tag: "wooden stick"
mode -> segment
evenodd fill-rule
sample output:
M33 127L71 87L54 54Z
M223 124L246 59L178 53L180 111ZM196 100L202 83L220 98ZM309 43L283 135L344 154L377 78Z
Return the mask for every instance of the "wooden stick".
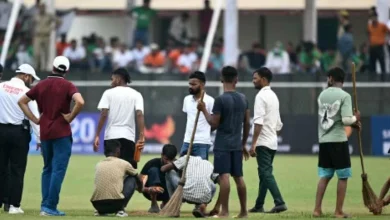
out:
M354 111L358 111L357 93L356 84L356 69L355 64L356 63L352 62L352 73L353 91L353 97L354 107ZM359 128L358 135L358 141L360 153L360 157L362 170L362 173L365 174L364 161L363 156L362 143L361 136L361 132Z

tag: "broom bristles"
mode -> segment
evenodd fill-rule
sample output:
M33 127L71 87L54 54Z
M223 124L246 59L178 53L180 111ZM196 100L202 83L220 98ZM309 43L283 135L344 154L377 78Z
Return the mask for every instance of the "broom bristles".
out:
M183 197L183 186L181 185L179 185L172 196L169 200L169 202L165 205L163 209L161 210L160 215L170 217L180 217L180 211L182 203Z
M379 208L377 201L378 201L378 198L368 182L367 178L363 178L362 190L363 196L364 205L371 211L375 214L379 214L380 210L380 206Z

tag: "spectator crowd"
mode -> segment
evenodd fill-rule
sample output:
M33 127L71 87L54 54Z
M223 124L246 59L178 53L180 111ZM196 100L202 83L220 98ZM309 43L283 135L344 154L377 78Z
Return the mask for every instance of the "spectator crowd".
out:
M123 67L141 74L160 74L164 73L181 74L188 74L199 67L203 51L203 44L207 35L213 12L208 0L205 1L205 8L199 12L199 36L194 36L192 27L189 23L190 15L185 12L172 19L168 34L168 39L164 47L149 41L149 26L158 13L149 7L150 0L144 0L144 4L131 10L129 14L136 22L132 45L120 41L118 37L113 36L107 41L94 33L79 40L73 39L68 40L65 34L61 35L56 45L56 54L65 56L70 59L73 69L95 72L109 72L116 68ZM381 74L385 72L384 51L386 44L390 52L390 44L387 44L386 39L389 30L387 26L379 22L375 7L372 7L369 12L369 18L367 30L369 34L368 43L363 43L356 49L353 34L353 27L349 19L349 14L346 10L339 13L339 25L337 45L322 51L312 42L300 42L295 45L291 42L284 43L279 41L275 42L274 47L267 50L261 44L254 42L251 49L247 51L242 51L238 58L237 64L238 70L250 73L255 69L265 66L277 74L304 73L313 74L325 71L335 66L341 66L349 72L351 61L356 62L359 72L376 72L376 62L379 61ZM46 64L42 61L47 55L47 43L50 30L61 22L57 17L47 14L43 5L37 3L35 10L38 15L32 20L37 22L35 29L30 36L22 27L29 20L28 16L18 22L17 31L11 43L6 62L6 68L13 69L23 63L35 64L38 69ZM214 41L207 67L207 73L217 75L224 62L223 49L223 39L219 38ZM5 35L1 34L0 39L1 46Z

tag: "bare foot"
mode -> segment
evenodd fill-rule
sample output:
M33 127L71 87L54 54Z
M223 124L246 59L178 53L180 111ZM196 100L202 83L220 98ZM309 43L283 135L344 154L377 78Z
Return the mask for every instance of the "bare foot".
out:
M219 210L215 209L214 209L210 211L209 216L219 215L217 214L219 214Z
M334 216L336 218L351 218L351 216L347 214L342 212L343 213L335 213Z
M246 212L242 212L244 213L240 213L236 216L233 218L248 218L248 213Z
M321 212L323 211L314 211L312 215L314 216L312 217L321 217L323 213Z

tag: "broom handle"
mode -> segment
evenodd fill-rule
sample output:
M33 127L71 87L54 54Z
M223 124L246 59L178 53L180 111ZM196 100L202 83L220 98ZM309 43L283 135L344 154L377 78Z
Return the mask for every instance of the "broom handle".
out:
M182 176L180 181L184 186L185 180L187 169L188 164L190 156L191 155L194 138L196 132L198 121L200 114L200 110L198 110L196 116L194 126L192 133L190 142L189 147L187 151L186 160ZM202 102L204 97L204 91L202 91L200 102Z
M355 109L355 111L358 111L357 92L356 87L356 73L355 64L356 63L352 62L352 72L353 90L353 98ZM361 132L359 128L358 133L358 142L360 154L360 158L362 170L363 174L365 174L365 170L364 166L363 157L362 143L361 138Z

